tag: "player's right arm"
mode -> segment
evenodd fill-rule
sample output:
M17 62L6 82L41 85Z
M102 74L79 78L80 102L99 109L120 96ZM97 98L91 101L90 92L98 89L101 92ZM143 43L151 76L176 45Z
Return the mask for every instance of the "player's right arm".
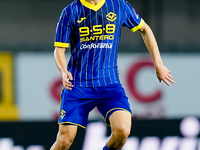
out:
M67 70L67 67L65 54L66 48L62 47L55 47L54 54L54 60L57 67L61 74L62 78L63 85L66 89L71 90L72 90L73 85L72 84L69 80L73 80L72 74Z
M67 8L64 8L61 14L59 21L57 25L55 39L54 45L55 47L54 54L54 58L56 65L60 72L61 73L63 85L66 89L71 90L73 86L70 80L73 80L72 74L67 70L67 67L65 54L66 48L70 48L69 47L71 32L71 24L70 19L71 9L68 8L70 7L65 7Z

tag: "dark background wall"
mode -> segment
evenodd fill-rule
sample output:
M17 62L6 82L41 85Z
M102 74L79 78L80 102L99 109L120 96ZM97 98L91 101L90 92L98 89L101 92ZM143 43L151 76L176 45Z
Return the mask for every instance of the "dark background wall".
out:
M71 2L70 0L27 0L0 0L0 50L21 51L52 51L56 24L63 8ZM200 1L196 0L128 0L136 10L151 27L156 37L161 50L161 52L199 52L200 42L199 43L200 31L199 29L200 25ZM122 37L119 52L147 52L138 31L134 35L128 28L123 28L122 33Z

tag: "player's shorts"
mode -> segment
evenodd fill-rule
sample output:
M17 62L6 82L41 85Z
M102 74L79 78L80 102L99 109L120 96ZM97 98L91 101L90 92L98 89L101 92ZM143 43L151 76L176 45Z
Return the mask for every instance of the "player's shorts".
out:
M70 90L64 89L61 94L60 114L59 119L59 124L69 124L76 125L81 127L86 128L88 120L88 116L90 111L97 107L99 111L103 116L105 120L105 121L108 125L110 124L109 119L110 115L114 112L120 110L128 111L131 115L130 105L127 97L125 93L125 91L121 85L122 84L111 84L113 85L109 85L100 87L87 87L75 86Z

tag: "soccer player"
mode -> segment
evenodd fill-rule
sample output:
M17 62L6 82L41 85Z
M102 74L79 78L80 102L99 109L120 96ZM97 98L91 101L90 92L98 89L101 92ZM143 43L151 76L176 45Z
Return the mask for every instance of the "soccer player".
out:
M174 83L171 73L163 64L155 38L150 28L140 16L135 11L129 3L124 0L75 0L63 10L58 23L56 32L54 57L56 65L61 73L63 85L65 87L61 94L61 98L59 124L59 129L56 141L51 148L51 150L68 150L70 147L77 133L77 126L86 128L89 112L96 107L105 119L105 122L111 127L112 133L109 139L103 148L103 150L114 150L121 149L125 143L130 133L131 125L131 112L129 103L124 90L119 80L117 68L117 56L118 46L120 39L121 27L126 26L134 32L138 30L140 31L144 41L152 57L155 67L157 76L160 82L163 81L170 86L169 82ZM71 56L67 66L66 62L65 54L66 48L70 48Z

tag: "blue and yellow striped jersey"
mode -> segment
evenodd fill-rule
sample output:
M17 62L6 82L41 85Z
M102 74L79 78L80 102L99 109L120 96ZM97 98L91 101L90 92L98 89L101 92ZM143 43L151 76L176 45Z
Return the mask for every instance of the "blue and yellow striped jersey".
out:
M102 0L95 6L91 4L85 0L75 0L63 10L57 27L54 46L57 47L63 47L70 48L71 55L70 59L68 63L68 71L72 72L73 78L73 84L76 85L89 87L102 86L112 84L119 83L119 80L117 68L117 57L118 45L120 40L121 34L121 27L126 26L134 32L141 28L144 22L142 18L138 15L129 3L124 0Z

